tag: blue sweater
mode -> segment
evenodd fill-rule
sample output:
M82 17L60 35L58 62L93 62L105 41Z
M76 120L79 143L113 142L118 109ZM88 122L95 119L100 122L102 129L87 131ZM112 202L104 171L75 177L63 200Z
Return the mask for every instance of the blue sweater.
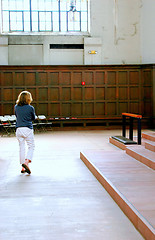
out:
M32 121L35 120L35 111L34 107L30 105L26 105L20 106L16 104L15 107L16 123L16 128L23 127L27 127L31 129L33 129L33 126Z

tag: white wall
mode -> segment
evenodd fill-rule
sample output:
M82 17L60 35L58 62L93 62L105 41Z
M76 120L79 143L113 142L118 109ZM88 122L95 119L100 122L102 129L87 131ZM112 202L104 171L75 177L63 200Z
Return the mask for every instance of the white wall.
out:
M154 55L155 57L155 22L154 18L155 14L155 0L90 0L90 33L83 35L70 34L62 35L49 34L45 35L27 35L10 34L7 36L8 40L8 48L4 48L4 46L0 45L0 53L4 56L0 58L0 64L7 64L11 65L16 64L52 65L71 64L75 65L90 64L130 64L151 63L155 62ZM61 44L59 43L85 43L85 47L84 50L58 50L50 49L49 45L53 43ZM96 55L88 54L89 49L97 51ZM98 39L95 46L94 42Z
M140 21L140 10L139 6L140 0L111 0L107 1L103 0L101 1L92 1L91 6L91 25L92 35L97 36L101 36L103 45L102 48L102 64L114 64L119 63L117 64L128 63L140 63L140 47L139 49L140 37L139 27Z
M12 62L15 65L41 65L43 62L42 45L28 45L24 44L26 45L9 45L8 47L9 53L8 55L10 65Z
M8 65L8 37L3 36L1 37L0 35L0 65Z
M155 0L142 0L142 4L141 19L141 49L142 59L143 63L155 63Z

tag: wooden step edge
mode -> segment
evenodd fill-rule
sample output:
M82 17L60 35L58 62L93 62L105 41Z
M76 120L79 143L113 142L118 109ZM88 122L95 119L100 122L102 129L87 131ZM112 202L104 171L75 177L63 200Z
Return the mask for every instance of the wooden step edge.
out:
M148 139L149 140L155 142L155 135L153 134L152 136L152 133L142 133L142 138Z
M155 162L154 162L150 159L141 155L141 154L136 152L136 151L133 150L135 149L130 149L130 147L127 147L126 149L126 153L133 158L134 158L145 165L154 170L155 170Z
M113 199L118 205L127 217L128 217L135 227L142 235L146 240L154 240L155 233L155 229L153 227L139 212L125 197L103 174L102 175L98 168L96 168L94 164L86 157L84 153L80 152L80 158L85 164L92 173L105 189Z
M135 144L131 144L127 145L129 144L126 145L122 143L111 137L109 137L109 142L114 145L123 150L127 150L125 149L129 146L138 146Z
M155 142L150 143L152 142L145 142L145 148L153 152L155 152Z
M110 143L118 147L123 150L126 150L126 145L116 140L111 137L110 136L109 141Z

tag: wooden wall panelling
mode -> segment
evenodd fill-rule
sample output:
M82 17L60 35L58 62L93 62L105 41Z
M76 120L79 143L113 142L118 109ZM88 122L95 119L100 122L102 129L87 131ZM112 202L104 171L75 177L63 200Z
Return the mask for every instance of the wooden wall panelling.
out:
M107 70L105 70L105 86L104 84L105 88L105 117L107 114L107 90L106 92L107 86Z
M37 115L46 115L47 117L48 113L48 76L47 71L38 71L36 77L36 101L37 109L36 111Z
M118 96L117 94L118 104L118 115L121 116L122 112L128 112L129 104L129 86L128 82L129 76L127 69L126 71L122 70L119 70L117 74L117 88L118 88L117 92Z
M136 114L141 114L141 91L140 93L141 80L140 71L138 70L130 70L129 73L129 111Z
M153 95L152 90L152 69L150 65L137 65L132 66L56 66L0 66L0 115L13 114L13 108L18 95L23 90L27 90L31 92L33 97L33 106L35 106L37 114L44 114L51 117L94 117L120 117L122 112L129 112L142 114L144 117L152 116L152 99ZM84 80L85 85L81 85Z
M10 114L8 113L11 109L11 113L13 112L11 108L12 107L11 103L9 103L12 99L12 94L13 78L13 74L10 70L10 72L2 71L1 74L1 115L8 114L6 115ZM9 94L8 96L6 95Z
M25 85L25 90L29 91L32 95L33 100L32 105L36 108L34 109L37 110L36 99L37 95L36 97L36 71L34 70L29 71L31 70L26 71L26 69L24 73ZM22 89L18 88L17 92L17 96L23 89ZM38 115L37 112L38 111L36 111L36 115Z
M46 115L56 117L60 116L60 94L59 77L60 73L57 71L53 71L49 70L48 73L48 114Z
M60 115L60 103L58 102L52 102L54 103L49 103L49 116L52 117L59 117Z
M13 85L16 86L21 86L25 87L25 81L24 76L24 72L21 72L15 71L14 76L14 81Z
M117 84L116 73L115 69L114 71L109 70L111 71L107 71L106 88L106 114L107 116L111 115L112 116L116 116L117 114Z
M34 71L30 71L32 72L28 71L26 72L25 73L25 86L35 86L36 84L36 72Z
M7 102L9 103L3 103L3 114L1 115L10 115L11 113L11 116L14 112L14 104L12 103Z
M82 88L82 117L86 116L85 115L85 100L84 102L85 96L85 85L82 85L82 82L85 82L86 78L85 80L85 73L86 72L82 71L82 80L81 84Z
M105 115L105 71L101 70L99 71L95 71L94 74L95 75L94 78L94 107L95 105L94 113L95 117L101 117Z
M152 102L153 96L153 85L152 81L153 77L152 73L153 75L152 69L147 69L147 68L142 70L142 82L143 86L142 90L143 98L143 107L144 115L148 116L152 116L153 114L153 106Z
M14 72L10 71L3 71L2 74L2 86L13 86L14 85L13 80L13 76Z
M60 90L59 88L60 94L60 117L67 117L71 115L71 105L69 101L72 99L70 99L71 97L71 72L69 71L61 71L59 77L60 75L59 82Z
M84 100L83 98L84 104L84 116L87 117L94 117L94 107L95 109L94 102L94 71L90 70L91 71L84 71L84 79L85 85L83 89L84 93Z
M71 105L72 113L71 117L82 117L83 115L83 106L84 88L82 84L83 78L83 71L72 71L71 80L71 97L72 107Z

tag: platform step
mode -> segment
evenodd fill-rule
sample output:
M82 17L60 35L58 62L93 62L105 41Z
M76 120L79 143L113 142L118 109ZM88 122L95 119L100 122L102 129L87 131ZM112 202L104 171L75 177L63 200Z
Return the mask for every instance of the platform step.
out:
M147 166L153 169L154 171L155 169L155 152L153 152L147 149L143 146L141 145L137 145L139 146L130 146L126 147L126 153L137 160L141 162Z
M121 136L112 136L112 138L126 145L132 144L136 144L138 143L134 141L125 137Z
M155 132L153 131L147 131L149 132L144 132L142 133L142 137L151 141L154 141L155 143Z
M111 196L143 236L146 240L154 240L155 234L155 206L154 202L155 196L155 188L154 184L155 180L155 176L154 171L125 153L125 151L120 150L109 152L102 150L86 150L80 153L80 157L89 169L94 175Z
M151 141L147 141L146 143L145 141L145 148L151 151L155 152L155 142Z
M110 137L109 140L110 143L114 145L123 150L126 150L126 147L129 146L129 145L127 145L122 142L117 140L116 138ZM130 145L131 146L131 143ZM134 145L135 145L135 144L134 143Z

